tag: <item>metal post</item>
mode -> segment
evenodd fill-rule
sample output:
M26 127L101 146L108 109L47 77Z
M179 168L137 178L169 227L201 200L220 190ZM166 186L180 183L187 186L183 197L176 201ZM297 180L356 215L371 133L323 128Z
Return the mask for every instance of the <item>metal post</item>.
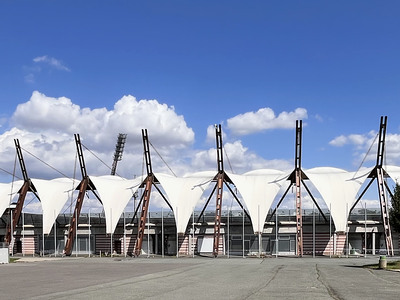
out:
M161 215L162 229L161 227L162 233L162 256L164 259L164 250L165 252L164 247L164 224L163 213L163 209L162 207Z
M330 259L332 256L332 252L333 244L330 242L332 238L332 219L331 206L331 202L330 204L330 209L329 207L330 213L329 228L329 234L330 250Z
M176 255L177 259L179 256L179 240L178 229L176 232L176 248L177 250ZM176 207L176 220L178 220L178 207Z
M89 207L89 213L88 217L89 223L89 229L88 233L89 241L89 252L88 256L91 257L91 212Z
M22 256L25 256L25 229L24 218L24 214L22 211L22 224L23 222L22 229Z
M149 231L150 227L150 212L148 209L147 224L147 232L148 230L147 235L147 257L151 256L150 255L150 229Z
M275 255L277 259L278 257L279 248L278 233L278 211L276 208L275 215L275 253L276 251Z
M113 232L111 232L110 241L110 256L113 257ZM112 208L110 208L111 224L112 222Z
M372 255L375 255L376 253L375 245L376 239L376 237L375 232L370 233L372 234Z
M195 213L195 207L193 207L193 211L192 224L192 256L194 259L195 253L195 227L194 223L195 217L194 211Z
M75 242L76 240L75 245L75 250L76 258L78 255L78 243L79 245L78 238L78 224L79 220L77 218L77 211L75 208L75 216L76 220L75 225Z
M245 258L245 231L244 220L245 220L244 205L242 208L242 257Z
M315 211L315 203L313 203L313 256L315 259L316 251L316 228Z
M55 210L54 213L55 220L54 225L54 252L55 250L54 254L55 258L57 254L56 255L57 251L57 232L56 234L57 230L56 223L57 223Z
M230 236L230 216L229 218L230 212L229 207L227 207L228 214L227 221L227 255L228 259L230 257L229 254L230 249L229 244L230 240L229 242Z
M42 227L42 257L44 257L45 245L45 235Z
M123 215L123 222L124 230L123 228L124 232L123 238L124 244L124 257L128 256L127 255L126 246L126 225L125 214L125 210L124 208Z
M258 257L261 257L261 236L260 219L260 207L258 204L258 218L257 216L258 220Z
M365 250L364 257L368 256L367 255L367 205L365 201L364 205L365 207L364 212L365 222L364 227L365 231L364 236L364 246Z
M13 213L11 209L10 211L10 221L11 237L10 241L11 243L11 256L13 256L14 242L14 234L13 230L14 232L13 223Z
M348 221L348 214L349 216L348 209L348 203L346 203L346 217L347 215L346 224L346 249L347 247L346 253L346 257L350 256L349 255L350 250L349 245L349 240L348 236L349 232Z

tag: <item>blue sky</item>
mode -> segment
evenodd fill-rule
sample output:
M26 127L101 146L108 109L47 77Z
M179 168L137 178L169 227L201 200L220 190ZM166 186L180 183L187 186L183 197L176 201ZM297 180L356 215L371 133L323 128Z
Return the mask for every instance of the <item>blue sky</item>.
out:
M13 138L19 138L22 146L64 173L71 174L74 157L73 133L80 133L83 143L110 165L117 132L128 132L128 144L118 172L129 178L141 172L140 128L148 128L151 141L176 173L216 168L212 125L221 123L224 131L224 142L233 170L238 173L260 168L288 169L293 163L294 153L295 119L303 118L303 167L332 166L356 171L378 130L380 116L388 115L387 163L400 165L400 125L399 112L400 78L399 1L177 1L0 1L0 114L1 168L12 171L14 161ZM32 176L53 178L59 175L44 170L43 165L28 158L27 168ZM96 159L87 158L89 173L105 175L108 171ZM160 160L154 157L155 171L167 170ZM376 147L372 147L372 156L365 161L365 167L374 164ZM11 180L3 174L2 182Z

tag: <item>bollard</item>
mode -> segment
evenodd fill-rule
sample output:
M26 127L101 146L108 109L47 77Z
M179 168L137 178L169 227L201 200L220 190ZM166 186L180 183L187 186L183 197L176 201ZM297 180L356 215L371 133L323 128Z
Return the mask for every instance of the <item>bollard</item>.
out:
M381 257L380 255L379 264L379 269L386 269L387 265L387 263L386 256L382 255Z

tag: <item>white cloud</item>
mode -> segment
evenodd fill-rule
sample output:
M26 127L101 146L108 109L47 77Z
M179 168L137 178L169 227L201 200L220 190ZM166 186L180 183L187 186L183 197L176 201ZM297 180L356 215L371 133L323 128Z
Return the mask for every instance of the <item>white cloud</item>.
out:
M341 147L347 145L354 146L354 155L358 163L362 161L370 162L376 160L377 150L377 132L371 131L365 134L356 134L342 135L335 138L328 143L332 146ZM387 164L399 165L400 161L400 134L395 134L387 133L385 139L385 159Z
M348 142L348 138L346 136L342 135L339 136L330 141L329 144L333 146L340 147L346 145Z
M35 81L35 77L33 73L28 73L30 74L25 75L25 82L30 83L34 83Z
M374 135L372 132L371 133L367 135L355 134L351 134L347 136L343 135L337 137L328 143L331 145L337 147L341 147L347 144L349 144L362 147L371 139L371 134Z
M33 60L34 63L42 63L59 70L66 71L70 72L70 69L66 66L59 60L53 57L52 57L45 55L44 56L36 57Z
M317 114L314 116L317 121L322 122L324 121L323 117L321 115Z
M227 120L227 126L234 135L246 135L263 131L270 129L275 129L279 128L286 129L295 128L295 121L301 119L307 119L307 110L303 108L297 108L291 112L281 112L277 117L272 109L267 107L268 108L262 108L255 112L249 112L242 114L236 116Z
M187 126L183 116L177 115L173 107L160 103L156 100L138 100L130 95L124 96L116 102L112 110L104 108L83 108L64 97L49 97L35 90L27 102L18 105L10 121L12 128L0 135L0 150L3 154L0 158L0 167L10 171L15 157L14 139L18 138L22 147L29 175L34 178L49 178L62 177L63 174L80 179L79 167L76 160L76 147L73 134L79 133L84 147L84 156L88 174L99 175L109 174L116 140L118 133L128 134L122 161L118 163L117 173L128 178L143 174L143 150L141 130L146 127L151 145L150 151L154 171L169 173L173 172L178 175L204 170L216 170L217 166L215 144L208 150L191 149L195 138L193 130ZM242 173L250 170L264 168L287 169L291 167L291 163L283 160L265 160L247 149L240 140L225 142L229 139L223 131L225 168L229 172L232 166L234 173ZM208 136L215 143L215 126L208 126ZM48 168L43 162L55 168ZM28 154L32 153L35 157Z
M283 160L265 160L249 150L249 149L243 146L241 141L237 139L237 141L225 143L223 148L224 156L224 167L225 171L232 172L238 174L240 174L251 170L267 168L283 170L287 170L293 167L291 162ZM217 153L214 147L207 150L199 151L195 153L192 163L193 169L198 171L205 170L217 170Z
M116 140L118 133L128 133L127 142L123 156L123 161L118 164L117 172L123 176L130 177L142 174L142 156L143 148L141 134L141 128L147 128L150 142L167 162L175 162L182 163L183 149L189 149L194 140L194 131L188 127L183 117L176 114L173 107L160 103L156 100L142 100L138 101L132 96L125 96L116 102L112 111L105 108L81 108L66 97L54 98L35 91L27 102L18 105L10 121L12 128L0 136L0 150L3 154L0 158L0 167L10 170L14 160L15 152L13 139L18 138L22 147L52 166L72 177L75 166L75 156L76 150L73 133L79 133L83 144L89 148L99 159L84 149L85 155L85 160L89 173L93 175L108 174L110 170L101 161L111 165ZM31 177L52 178L61 176L45 166L39 161L26 155L28 173ZM159 164L165 170L164 163L157 155L153 149L150 150L155 164Z

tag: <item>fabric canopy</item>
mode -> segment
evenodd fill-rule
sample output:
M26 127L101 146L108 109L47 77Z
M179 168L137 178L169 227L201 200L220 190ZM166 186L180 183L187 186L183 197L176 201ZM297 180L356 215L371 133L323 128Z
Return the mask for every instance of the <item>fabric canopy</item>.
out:
M95 186L103 205L106 219L106 232L109 234L113 233L126 206L144 179L141 176L130 180L116 176L110 175L103 176L89 176Z
M392 179L396 182L400 184L400 167L394 166L385 166L384 168L385 170Z
M159 173L155 174L156 178L158 179L167 195L170 204L174 212L177 230L178 233L185 233L188 222L196 204L199 200L204 191L208 186L213 178L215 177L216 173L212 171L206 171L192 174L182 177L176 177L166 174Z
M252 224L254 233L262 232L264 226L265 220L272 203L280 189L281 185L277 179L281 177L285 173L281 171L269 169L262 169L249 172L242 175L227 173L239 191L248 210Z
M68 178L59 178L51 180L35 179L31 178L32 183L36 189L41 202L43 214L43 234L49 234L55 221L65 204L71 196L77 185L80 181L74 181Z
M304 171L313 184L317 189L330 210L331 216L334 222L335 226L337 232L341 232L346 231L349 212L352 205L356 199L357 193L369 174L371 170L359 176L358 176L353 172L348 172L342 169L327 167L319 167Z

